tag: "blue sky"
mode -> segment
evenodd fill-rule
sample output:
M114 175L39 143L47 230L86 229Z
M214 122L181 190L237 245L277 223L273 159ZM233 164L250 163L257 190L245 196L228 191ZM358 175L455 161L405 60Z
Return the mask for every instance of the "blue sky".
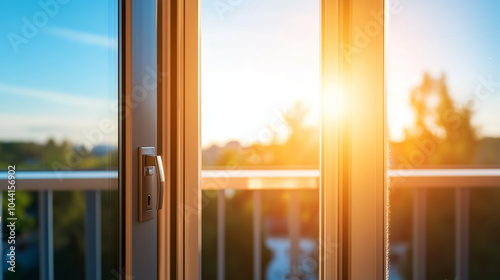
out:
M118 33L117 18L117 1L88 0L84 1L70 0L65 4L54 1L45 0L40 2L53 4L43 7L36 1L0 0L0 94L3 106L0 112L0 141L15 140L45 142L50 137L60 141L68 139L75 143L84 141L92 129L97 128L102 120L108 119L117 124L116 114L112 107L118 96L117 87L117 37ZM105 135L104 139L95 142L111 144L116 143L117 133L113 132Z
M3 100L0 115L0 141L13 140L44 142L50 137L59 140L68 139L74 142L84 141L87 132L98 127L100 121L107 119L117 122L113 106L117 98L117 1L89 0L84 1L66 0L68 4L57 4L58 8L46 10L35 1L0 0L0 96ZM287 111L287 106L298 100L304 101L312 111L311 122L316 120L319 97L319 1L301 0L254 0L250 1L202 0L201 66L202 98L202 140L204 145L236 139L246 143L259 141L274 120ZM459 104L471 99L482 78L500 82L500 1L462 1L401 0L402 13L392 16L388 29L387 52L387 67L388 121L393 139L401 139L403 128L412 124L412 115L408 98L410 90L419 84L425 71L436 77L446 73L450 93ZM496 88L486 100L478 100L473 121L482 136L500 136L500 88ZM26 20L39 26L28 38L21 32ZM23 36L26 41L15 48L11 44L12 36ZM102 143L116 143L116 133L109 133ZM59 3L51 0L43 0L47 3Z
M493 82L500 82L500 18L497 14L500 10L500 1L475 1L453 0L443 1L421 0L417 1L401 0L402 13L392 16L388 30L387 65L388 122L392 137L399 141L402 137L402 128L412 124L412 112L409 106L409 92L420 83L424 72L428 72L436 78L445 73L449 91L456 103L463 104L471 99L476 103L473 121L481 136L500 136L500 87L495 87L487 99L478 99L474 94L477 87L481 85L481 77L487 80L490 75ZM389 0L395 4L396 0ZM480 92L484 94L484 88Z

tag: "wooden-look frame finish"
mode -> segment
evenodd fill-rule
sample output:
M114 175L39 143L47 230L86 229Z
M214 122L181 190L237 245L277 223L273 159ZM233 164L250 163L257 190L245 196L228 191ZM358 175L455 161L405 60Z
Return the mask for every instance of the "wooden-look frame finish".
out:
M174 258L177 247L175 241L176 233L171 231L177 227L170 225L176 221L174 216L176 212L174 207L176 194L175 179L173 172L175 171L177 151L173 148L176 142L172 137L174 134L175 124L171 122L176 119L174 114L176 96L171 93L175 91L176 82L175 59L176 48L172 45L173 39L176 33L174 28L177 20L175 7L176 1L157 1L157 57L158 63L157 68L161 78L157 80L157 110L158 118L157 122L159 130L157 134L157 143L158 153L164 160L165 175L167 188L166 188L164 200L167 206L158 212L158 279L175 279L176 272Z
M331 1L322 0L321 7L321 92L322 106L320 152L320 187L319 192L320 200L319 262L319 279L343 279L338 277L341 260L341 250L339 250L340 232L339 222L340 218L339 207L340 209L339 172L340 160L339 162L340 116L338 111L330 108L336 101L341 102L341 80L339 76L342 72L341 67L341 54L339 46L340 38L340 9L338 0Z
M324 108L322 118L321 132L320 221L320 279L383 279L387 276L386 267L386 227L387 223L386 160L385 91L384 58L384 0L322 0L322 97Z
M157 94L158 130L157 144L158 152L164 160L167 184L164 200L166 205L158 214L158 279L201 279L200 258L201 232L200 187L201 155L200 130L199 63L199 1L157 0L158 27L158 49ZM119 274L127 277L132 276L132 227L133 215L131 206L133 193L132 178L133 171L132 160L133 155L132 138L132 60L132 0L121 0L120 35L120 73L122 78L120 86L121 93L120 100L120 174L119 181L121 200L120 263L123 267Z
M184 194L184 204L182 208L184 215L183 223L185 231L184 240L184 279L201 279L201 130L200 125L201 121L200 72L200 1L196 0L185 0L184 13L185 22L184 27L184 93L184 103L185 107L184 122L185 129L184 134L184 181L185 185Z
M133 164L132 133L132 105L132 89L132 0L122 0L120 3L120 34L119 65L119 72L121 76L119 101L121 110L119 110L120 114L119 161L119 169L120 217L120 261L119 259L120 268L119 275L132 276L132 224L133 220L132 205L133 186L132 185Z
M322 118L320 205L320 279L383 279L386 274L386 152L384 74L384 21L373 17L384 13L384 0L322 0L322 80L324 112ZM159 268L161 279L199 279L200 279L200 150L199 31L199 1L179 1L167 0L159 4L159 13L166 13L171 17L159 16L159 41L161 52L167 52L159 55L159 73L168 73L167 82L159 84L162 98L158 105L162 131L159 135L159 150L164 158L170 158L167 173L171 188L171 213L162 214L161 224L173 226L168 231L166 240L159 240L167 256L159 261L166 269ZM378 23L380 30L371 37L368 45L356 46L356 31ZM338 109L337 103L342 103L342 114L333 108Z
M159 253L158 274L160 279L201 279L201 145L200 122L200 84L199 80L200 34L199 19L200 3L196 0L177 1L173 0L158 0L158 77L163 77L158 79L158 150L163 159L167 159L166 167L167 183L168 188L164 201L168 201L168 205L159 214L158 239Z

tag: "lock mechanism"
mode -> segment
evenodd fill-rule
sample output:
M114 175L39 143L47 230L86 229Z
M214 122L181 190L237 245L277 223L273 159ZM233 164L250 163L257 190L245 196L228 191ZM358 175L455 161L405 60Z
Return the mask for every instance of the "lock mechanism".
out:
M156 211L162 209L163 203L164 189L165 179L161 156L156 156L154 147L139 147L139 195L138 199L139 205L139 222L142 222L154 219L155 215L155 209L153 207L155 201L156 203ZM156 186L156 195L154 194L155 184Z

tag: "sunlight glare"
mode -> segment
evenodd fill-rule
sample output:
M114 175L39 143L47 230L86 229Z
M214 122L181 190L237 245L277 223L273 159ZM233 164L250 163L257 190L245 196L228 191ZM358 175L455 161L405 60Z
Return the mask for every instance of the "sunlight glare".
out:
M345 101L345 99L342 93L338 90L326 90L323 96L323 100L324 102L322 103L324 112L329 119L340 119L344 113Z

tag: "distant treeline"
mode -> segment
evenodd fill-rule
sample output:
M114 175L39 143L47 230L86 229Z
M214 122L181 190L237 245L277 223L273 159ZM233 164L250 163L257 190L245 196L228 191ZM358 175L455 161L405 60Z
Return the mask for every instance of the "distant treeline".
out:
M117 168L118 164L118 153L115 147L103 145L95 146L90 149L83 146L76 146L67 141L57 144L53 139L49 139L45 144L41 144L32 142L0 142L0 167L4 168L9 165L16 165L17 168L28 170L52 170L56 168L68 170Z

